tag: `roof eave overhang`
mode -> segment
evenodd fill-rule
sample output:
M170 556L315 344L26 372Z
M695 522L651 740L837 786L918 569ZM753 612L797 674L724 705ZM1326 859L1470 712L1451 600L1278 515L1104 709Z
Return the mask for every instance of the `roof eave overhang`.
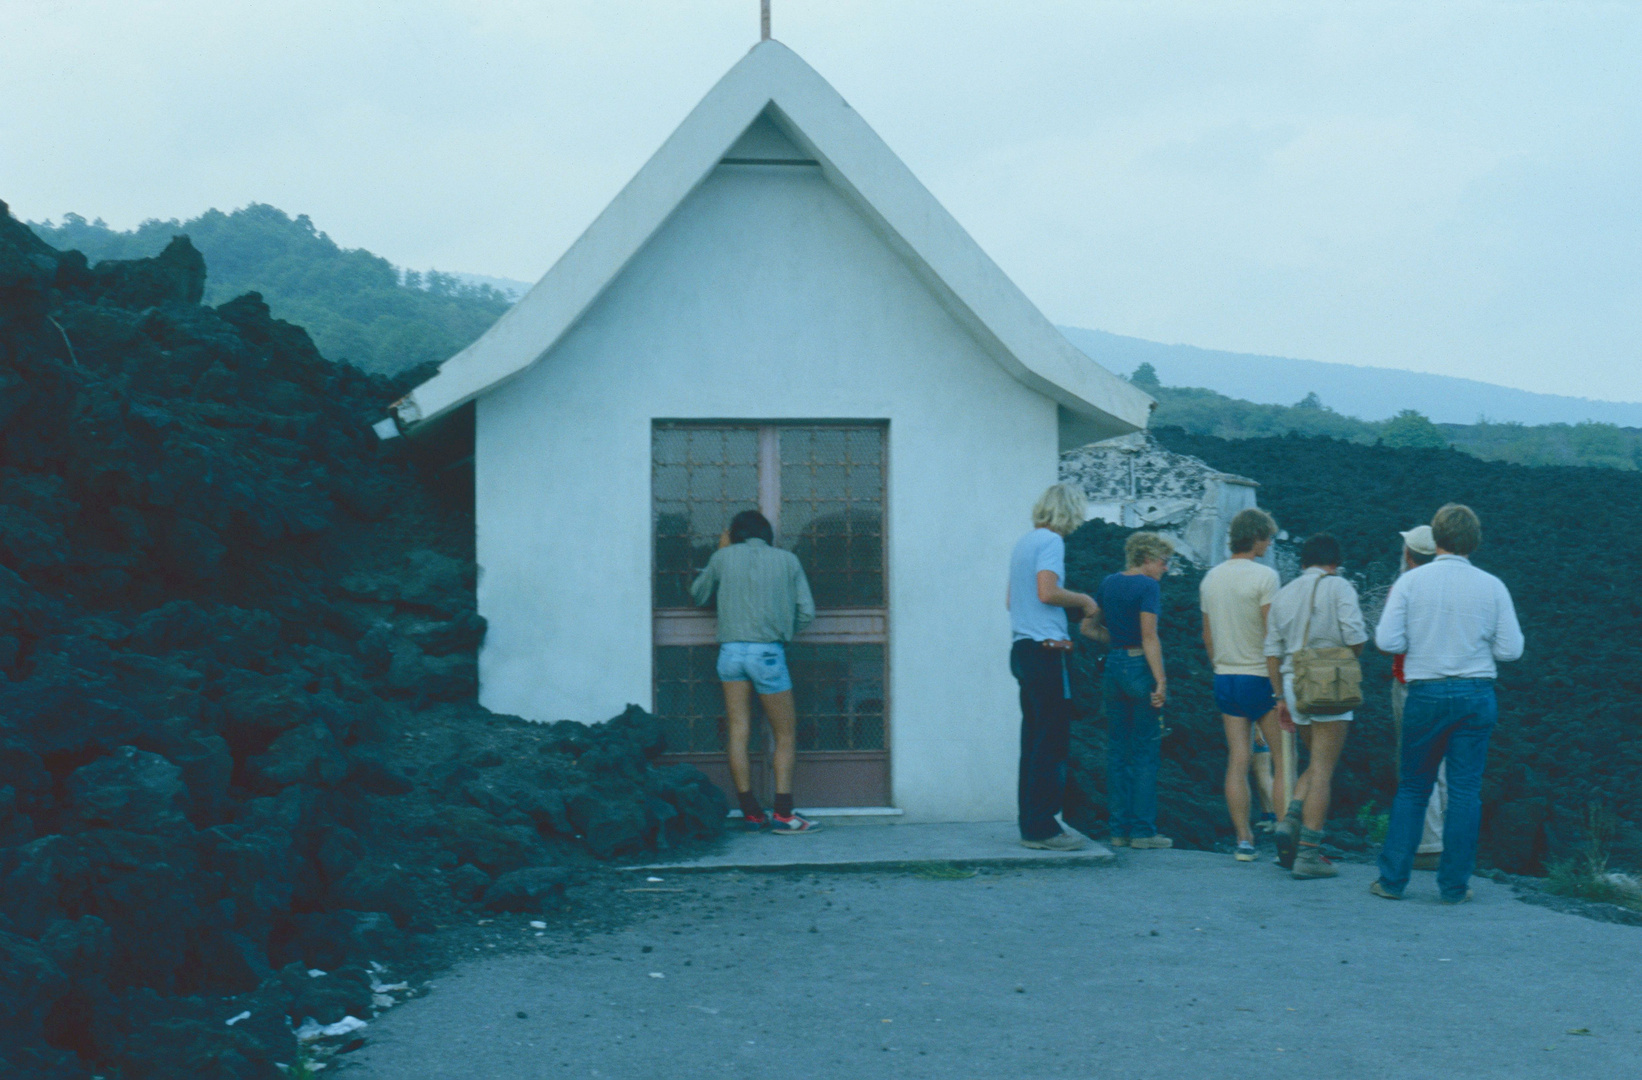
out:
M1017 380L1114 435L1144 428L1154 403L1148 395L1083 355L1048 321L830 84L783 45L769 40L758 45L722 78L545 276L477 341L442 364L437 374L393 405L395 415L408 430L451 411L523 373L553 348L715 167L736 139L764 112L819 162L827 178L920 276L960 324Z

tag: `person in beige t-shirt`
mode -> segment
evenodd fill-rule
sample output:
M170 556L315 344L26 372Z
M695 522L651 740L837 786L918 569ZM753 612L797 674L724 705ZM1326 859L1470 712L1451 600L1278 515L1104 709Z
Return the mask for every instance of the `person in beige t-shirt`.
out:
M1280 740L1275 700L1267 673L1264 650L1267 615L1281 584L1276 571L1256 560L1265 554L1276 532L1276 523L1267 512L1253 508L1240 511L1230 522L1231 558L1208 571L1200 586L1204 644L1215 667L1214 692L1222 716L1228 748L1225 793L1229 813L1238 837L1237 860L1253 861L1255 856L1250 819L1250 794L1247 780L1251 762L1251 730L1257 723L1268 745L1276 748ZM1274 761L1274 791L1286 791L1285 760Z

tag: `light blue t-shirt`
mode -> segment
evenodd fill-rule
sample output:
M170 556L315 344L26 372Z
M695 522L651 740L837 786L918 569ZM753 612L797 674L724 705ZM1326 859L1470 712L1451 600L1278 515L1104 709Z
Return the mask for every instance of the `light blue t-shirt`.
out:
M1055 573L1057 585L1064 583L1065 543L1061 536L1046 528L1036 528L1016 543L1011 556L1009 586L1010 616L1014 640L1069 640L1067 613L1064 608L1046 604L1038 599L1037 574L1046 570Z

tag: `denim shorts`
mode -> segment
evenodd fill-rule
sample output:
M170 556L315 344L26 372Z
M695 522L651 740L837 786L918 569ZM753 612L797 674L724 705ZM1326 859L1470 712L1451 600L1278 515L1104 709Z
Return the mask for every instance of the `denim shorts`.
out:
M1214 695L1217 706L1222 714L1247 718L1252 721L1257 721L1275 708L1275 700L1269 679L1262 676L1217 674L1214 678Z
M758 694L772 694L790 691L793 686L787 666L784 647L781 643L727 642L721 644L717 665L718 678L724 682L751 681Z

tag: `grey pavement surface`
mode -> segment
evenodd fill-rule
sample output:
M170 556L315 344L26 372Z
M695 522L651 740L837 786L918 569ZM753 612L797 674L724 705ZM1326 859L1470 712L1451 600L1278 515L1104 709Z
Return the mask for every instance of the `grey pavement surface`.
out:
M1070 863L1102 864L1114 859L1111 849L1092 841L1080 851L1051 851L1021 847L1017 827L1013 822L970 823L909 824L823 827L818 833L796 836L741 832L729 835L716 852L681 862L667 862L637 869L658 872L795 869L853 869L909 867L924 863L950 863L962 866L1001 865L1052 865Z
M359 1078L944 1078L1044 1077L1569 1078L1642 1076L1641 929L1579 919L1516 901L1507 887L1478 879L1472 904L1438 905L1433 875L1418 873L1404 902L1371 897L1372 866L1346 864L1337 880L1295 882L1266 862L1239 865L1226 855L1178 851L1123 852L1114 866L984 869L967 878L953 872L651 874L634 882L645 905L622 930L598 934L553 930L539 938L519 919L522 952L474 960L445 973L426 997L396 1007L370 1024L367 1046L345 1058L344 1075Z

